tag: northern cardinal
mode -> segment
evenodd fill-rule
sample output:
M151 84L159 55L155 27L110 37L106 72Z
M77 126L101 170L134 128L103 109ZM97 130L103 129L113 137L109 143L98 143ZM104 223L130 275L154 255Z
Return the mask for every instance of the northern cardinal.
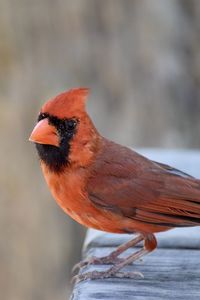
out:
M29 139L35 143L39 156L43 173L47 183L53 196L63 210L75 220L84 226L114 233L137 233L136 237L130 241L120 246L113 252L105 257L97 258L93 257L78 266L94 263L113 263L114 265L104 272L95 271L77 275L77 280L113 277L135 277L135 272L129 273L119 271L125 266L155 249L157 244L154 233L167 230L175 227L196 226L200 224L200 181L185 173L167 165L152 161L126 147L108 140L100 135L85 110L85 105L89 90L85 88L77 88L65 92L46 102L39 113L38 121ZM144 247L124 259L117 257L123 252L143 240Z

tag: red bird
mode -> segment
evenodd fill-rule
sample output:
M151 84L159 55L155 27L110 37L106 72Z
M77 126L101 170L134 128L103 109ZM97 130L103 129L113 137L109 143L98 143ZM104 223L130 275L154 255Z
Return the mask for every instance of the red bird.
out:
M39 113L38 122L29 139L35 143L40 159L42 171L53 196L64 211L79 223L87 227L114 233L138 233L134 239L122 245L106 257L98 258L93 257L87 261L81 262L78 266L94 263L113 263L114 265L106 271L102 272L95 271L77 275L77 280L113 277L133 277L136 273L127 273L119 271L125 266L155 249L157 244L154 233L167 230L176 227L195 226L200 225L200 181L182 172L167 165L152 161L125 147L108 140L100 135L85 110L85 105L88 94L88 88L80 88L67 91L46 102ZM118 257L123 251L143 240L145 247L123 259Z

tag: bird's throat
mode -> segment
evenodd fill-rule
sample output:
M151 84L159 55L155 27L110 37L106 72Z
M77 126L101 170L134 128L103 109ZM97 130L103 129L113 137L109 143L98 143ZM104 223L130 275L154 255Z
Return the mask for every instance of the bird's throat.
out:
M54 145L48 145L40 144L36 143L36 147L39 157L42 162L46 164L46 165L50 170L51 171L55 173L61 173L64 169L69 163L70 143L67 141L65 141L61 143L60 147L52 146Z

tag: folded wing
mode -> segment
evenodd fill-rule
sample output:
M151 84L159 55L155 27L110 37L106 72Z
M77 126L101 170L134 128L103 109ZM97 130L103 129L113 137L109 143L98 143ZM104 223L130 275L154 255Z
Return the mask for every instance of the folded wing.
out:
M89 197L93 204L104 209L109 210L122 215L128 218L150 224L169 227L179 227L200 225L200 181L185 173L167 165L151 161L131 150L111 142L105 141L105 146L97 158L95 163L91 168L91 176L88 181L88 191Z

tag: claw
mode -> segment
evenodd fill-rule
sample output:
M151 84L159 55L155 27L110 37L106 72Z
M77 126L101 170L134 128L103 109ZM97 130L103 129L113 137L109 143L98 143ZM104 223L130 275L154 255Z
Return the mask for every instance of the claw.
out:
M78 271L83 267L88 265L89 264L89 260L84 260L82 261L81 261L73 266L71 273L73 274L77 271Z
M119 272L113 273L111 269L108 270L103 272L95 271L85 273L76 275L72 279L72 283L75 284L76 284L82 281L89 280L101 279L110 278L122 278L139 279L144 278L143 274L140 272Z
M104 256L106 257L91 257L76 264L74 266L72 269L72 274L73 274L77 271L78 271L83 267L90 265L95 265L106 264L104 265L110 264L114 264L123 262L124 260L123 258L119 258L117 257L113 258L109 256Z
M73 274L77 271L78 271L83 267L93 264L101 264L102 262L102 258L95 257L91 257L85 260L81 261L75 265L74 266L72 269L72 274Z

